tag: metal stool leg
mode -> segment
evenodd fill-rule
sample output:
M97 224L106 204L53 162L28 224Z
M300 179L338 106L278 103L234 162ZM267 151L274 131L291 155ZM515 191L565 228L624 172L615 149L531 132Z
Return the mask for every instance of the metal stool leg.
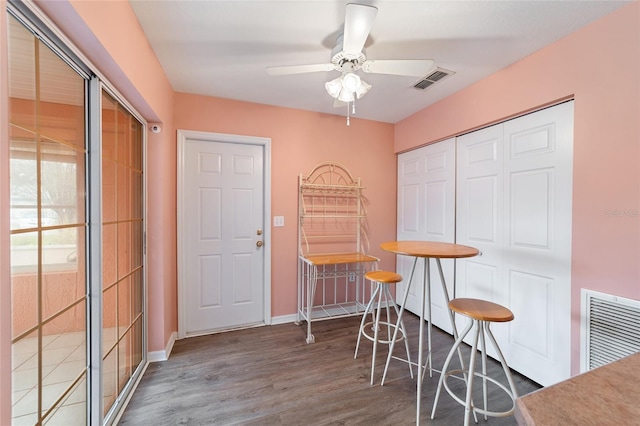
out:
M478 323L477 326L471 350L469 371L465 404L465 411L464 424L465 426L469 425L469 416L473 408L473 397L472 399L473 382L475 370L475 359L477 351L477 347L479 336L481 332L481 327ZM476 323L476 319L472 322Z
M399 312L397 320L399 324L401 322L404 310L409 293L418 258L416 257L414 260L412 268L406 286L404 293L403 300ZM394 348L397 335L400 329L399 327L395 327L393 336L391 340L389 351L385 365L383 376L381 382L381 386L384 385L385 380L389 364L392 357L392 353Z
M378 292L378 297L376 317L375 323L373 325L374 330L373 347L372 359L370 384L373 385L374 381L375 359L376 361L377 346L379 338L380 323L381 305L382 295L382 291Z
M387 310L387 321L389 350L391 350L393 336L397 336L398 333L395 333L395 328L399 326L399 331L400 337L397 337L397 340L404 340L407 358L407 362L409 366L411 379L414 377L412 367L407 335L403 320L397 321L396 324L392 324L389 309L389 304L391 304L396 314L396 318L399 318L400 313L390 291L389 286L385 286L385 299Z
M487 410L488 403L487 398L487 378L486 357L487 357L485 336L483 326L488 323L484 321L479 321L478 327L480 328L480 335L482 363L483 392L483 400L485 413ZM487 420L487 413L484 414L484 419Z
M357 343L355 351L354 358L355 360L357 356L361 338L363 334L367 316L370 311L373 314L372 306L375 301L375 297L376 297L380 289L379 283L374 290L370 300L365 309L361 322L358 335Z
M511 390L511 396L513 400L515 405L515 400L518 398L518 393L509 368L503 355L490 329L490 323L485 322L485 331L496 351L499 359L502 366ZM515 406L514 407L511 412L511 413L515 410Z
M447 371L447 369L454 355L458 349L461 344L463 340L470 331L473 325L473 321L470 321L469 324L458 337L448 355L443 366L438 384L435 398L431 416L431 419L434 419L438 401L442 387L443 386Z
M409 347L406 329L404 323L403 319L399 319L398 326L400 327L400 331L402 335L404 340L406 353L407 357L407 362L409 366L410 372L410 378L414 378ZM399 317L399 311L396 304L392 303L398 319Z

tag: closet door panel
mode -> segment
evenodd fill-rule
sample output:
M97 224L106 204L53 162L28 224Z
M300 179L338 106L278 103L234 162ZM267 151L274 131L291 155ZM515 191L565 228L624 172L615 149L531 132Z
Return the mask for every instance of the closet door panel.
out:
M457 260L456 283L456 297L473 297L497 302L502 299L501 290L502 246L503 168L503 132L502 125L495 125L457 138L458 161L457 180L457 200L456 243L477 247L481 252L480 256ZM464 326L464 321L460 321L457 327Z
M510 225L509 240L511 245L525 249L538 249L547 250L551 249L550 245L551 233L551 223L553 219L554 177L554 170L549 168L519 171L509 174L509 219L507 223Z
M425 166L424 155L425 148L423 148L398 155L398 207L397 240L420 240L424 234L424 198L422 178ZM413 258L405 256L396 256L396 271L405 279L396 286L396 300L401 303L411 271L413 264ZM412 285L404 307L411 312L420 313L420 286ZM422 282L422 268L417 268L414 282Z
M495 325L492 329L511 367L544 386L566 379L570 374L570 290L573 106L570 102L508 121L458 138L457 211L457 243L472 245L481 251L481 256L458 261L456 273L456 296L480 298L502 304L514 312L515 319L507 324ZM458 321L459 328L465 321Z
M429 241L448 242L454 242L455 234L455 139L450 139L427 147L425 179L424 189L425 193L425 239ZM448 332L452 332L447 303L442 286L442 282L434 260L431 263L430 277L431 283L431 315L433 324ZM452 297L454 293L454 282L455 260L443 259L441 263L449 296Z
M512 367L545 386L555 383L570 376L571 330L570 308L571 300L572 149L573 143L573 103L569 102L509 121L504 124L505 146L505 236L503 281L507 298L504 303L514 312L515 318L508 326L508 343L504 352Z
M416 238L420 235L423 225L421 218L421 207L422 209L421 190L422 161L419 150L401 154L398 158L398 217L397 234L399 239L408 240Z
M402 215L399 219L399 226L398 233L406 236L413 235L417 235L420 229L419 223L420 219L419 208L420 210L420 185L417 183L409 183L399 188L399 209Z
M455 232L455 139L451 139L398 155L398 223L397 236L398 240L421 240L447 242L454 242ZM433 324L449 332L451 328L447 305L436 265L432 260L430 267L431 293L431 315ZM421 259L416 266L413 282L405 308L414 313L419 314L421 289L424 273L424 263ZM397 263L397 270L406 280L398 286L397 299L402 296L413 265L414 257L398 256ZM449 294L453 296L454 284L454 260L443 260L442 265Z
M520 271L510 270L508 280L510 299L508 305L518 320L507 326L508 339L502 352L510 354L508 360L512 368L521 367L518 352L526 352L526 358L539 357L545 359L551 355L553 340L550 332L554 327L551 316L547 313L549 306L553 304L553 287L556 283L552 277L536 274L527 273Z

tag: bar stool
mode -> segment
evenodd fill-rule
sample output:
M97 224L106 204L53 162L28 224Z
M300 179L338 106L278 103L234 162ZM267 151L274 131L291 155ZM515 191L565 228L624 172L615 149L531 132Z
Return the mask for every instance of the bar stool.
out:
M359 333L355 350L354 359L357 358L358 351L361 339L363 336L373 342L373 347L370 384L373 385L377 345L379 343L390 345L396 327L396 323L392 322L390 316L389 303L393 306L397 317L399 314L398 309L390 291L390 285L402 281L402 276L394 272L378 270L365 273L365 278L377 284L376 285L363 315L359 330ZM398 333L395 342L404 341L410 370L411 378L413 378L413 373L410 361L409 348L405 328L402 320L399 325ZM383 307L382 302L383 296L386 307L386 321L380 321L381 311ZM387 331L386 336L380 334L381 326L386 326ZM366 318L370 312L374 321L366 322ZM373 329L373 336L367 333L368 328ZM377 311L374 319L374 309Z
M439 381L432 412L430 419L434 418L441 389L443 385L449 394L459 403L465 407L464 425L468 425L470 412L483 414L486 420L487 416L504 417L514 414L517 392L509 368L499 347L490 329L490 324L494 322L508 322L514 319L513 313L507 308L495 303L478 299L458 298L450 301L449 307L452 311L471 318L469 324L455 342L446 359ZM487 376L486 369L486 349L485 334L488 336L497 354L509 384L509 389L492 377ZM468 371L464 371L464 366L460 369L447 371L450 361L466 335L470 332L475 324L473 344L472 344ZM512 399L512 406L509 410L500 412L489 411L487 407L487 380L493 383L504 391ZM447 379L450 375L463 373L466 384L466 400L464 401L456 395L448 386ZM474 376L482 377L483 381L483 389L484 409L475 407L472 397ZM482 359L482 373L475 372L475 359L479 336L481 341Z

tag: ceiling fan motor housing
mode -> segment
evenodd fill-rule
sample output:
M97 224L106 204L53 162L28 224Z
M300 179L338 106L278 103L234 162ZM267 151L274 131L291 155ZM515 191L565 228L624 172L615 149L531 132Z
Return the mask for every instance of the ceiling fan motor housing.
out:
M333 63L338 71L343 71L342 66L347 62L353 63L353 71L359 68L361 64L365 62L366 58L363 48L358 54L348 53L343 50L343 34L340 34L337 38L336 42L336 46L332 50L331 63Z

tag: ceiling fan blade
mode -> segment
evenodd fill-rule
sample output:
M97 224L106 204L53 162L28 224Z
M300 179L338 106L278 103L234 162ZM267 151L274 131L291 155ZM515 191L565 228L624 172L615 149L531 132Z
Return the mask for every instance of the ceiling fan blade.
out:
M333 103L333 108L339 108L343 107L348 106L348 104L339 100L336 98Z
M399 75L421 77L427 75L436 67L434 60L426 59L424 60L366 60L362 65L362 70L367 73L373 73Z
M336 69L335 65L331 63L325 63L323 64L300 65L288 66L283 66L267 67L266 70L268 74L274 76L296 74L316 72L327 71L331 71Z
M362 52L365 43L370 31L378 10L376 7L372 6L349 3L346 7L343 41L343 51L347 54L356 57Z

